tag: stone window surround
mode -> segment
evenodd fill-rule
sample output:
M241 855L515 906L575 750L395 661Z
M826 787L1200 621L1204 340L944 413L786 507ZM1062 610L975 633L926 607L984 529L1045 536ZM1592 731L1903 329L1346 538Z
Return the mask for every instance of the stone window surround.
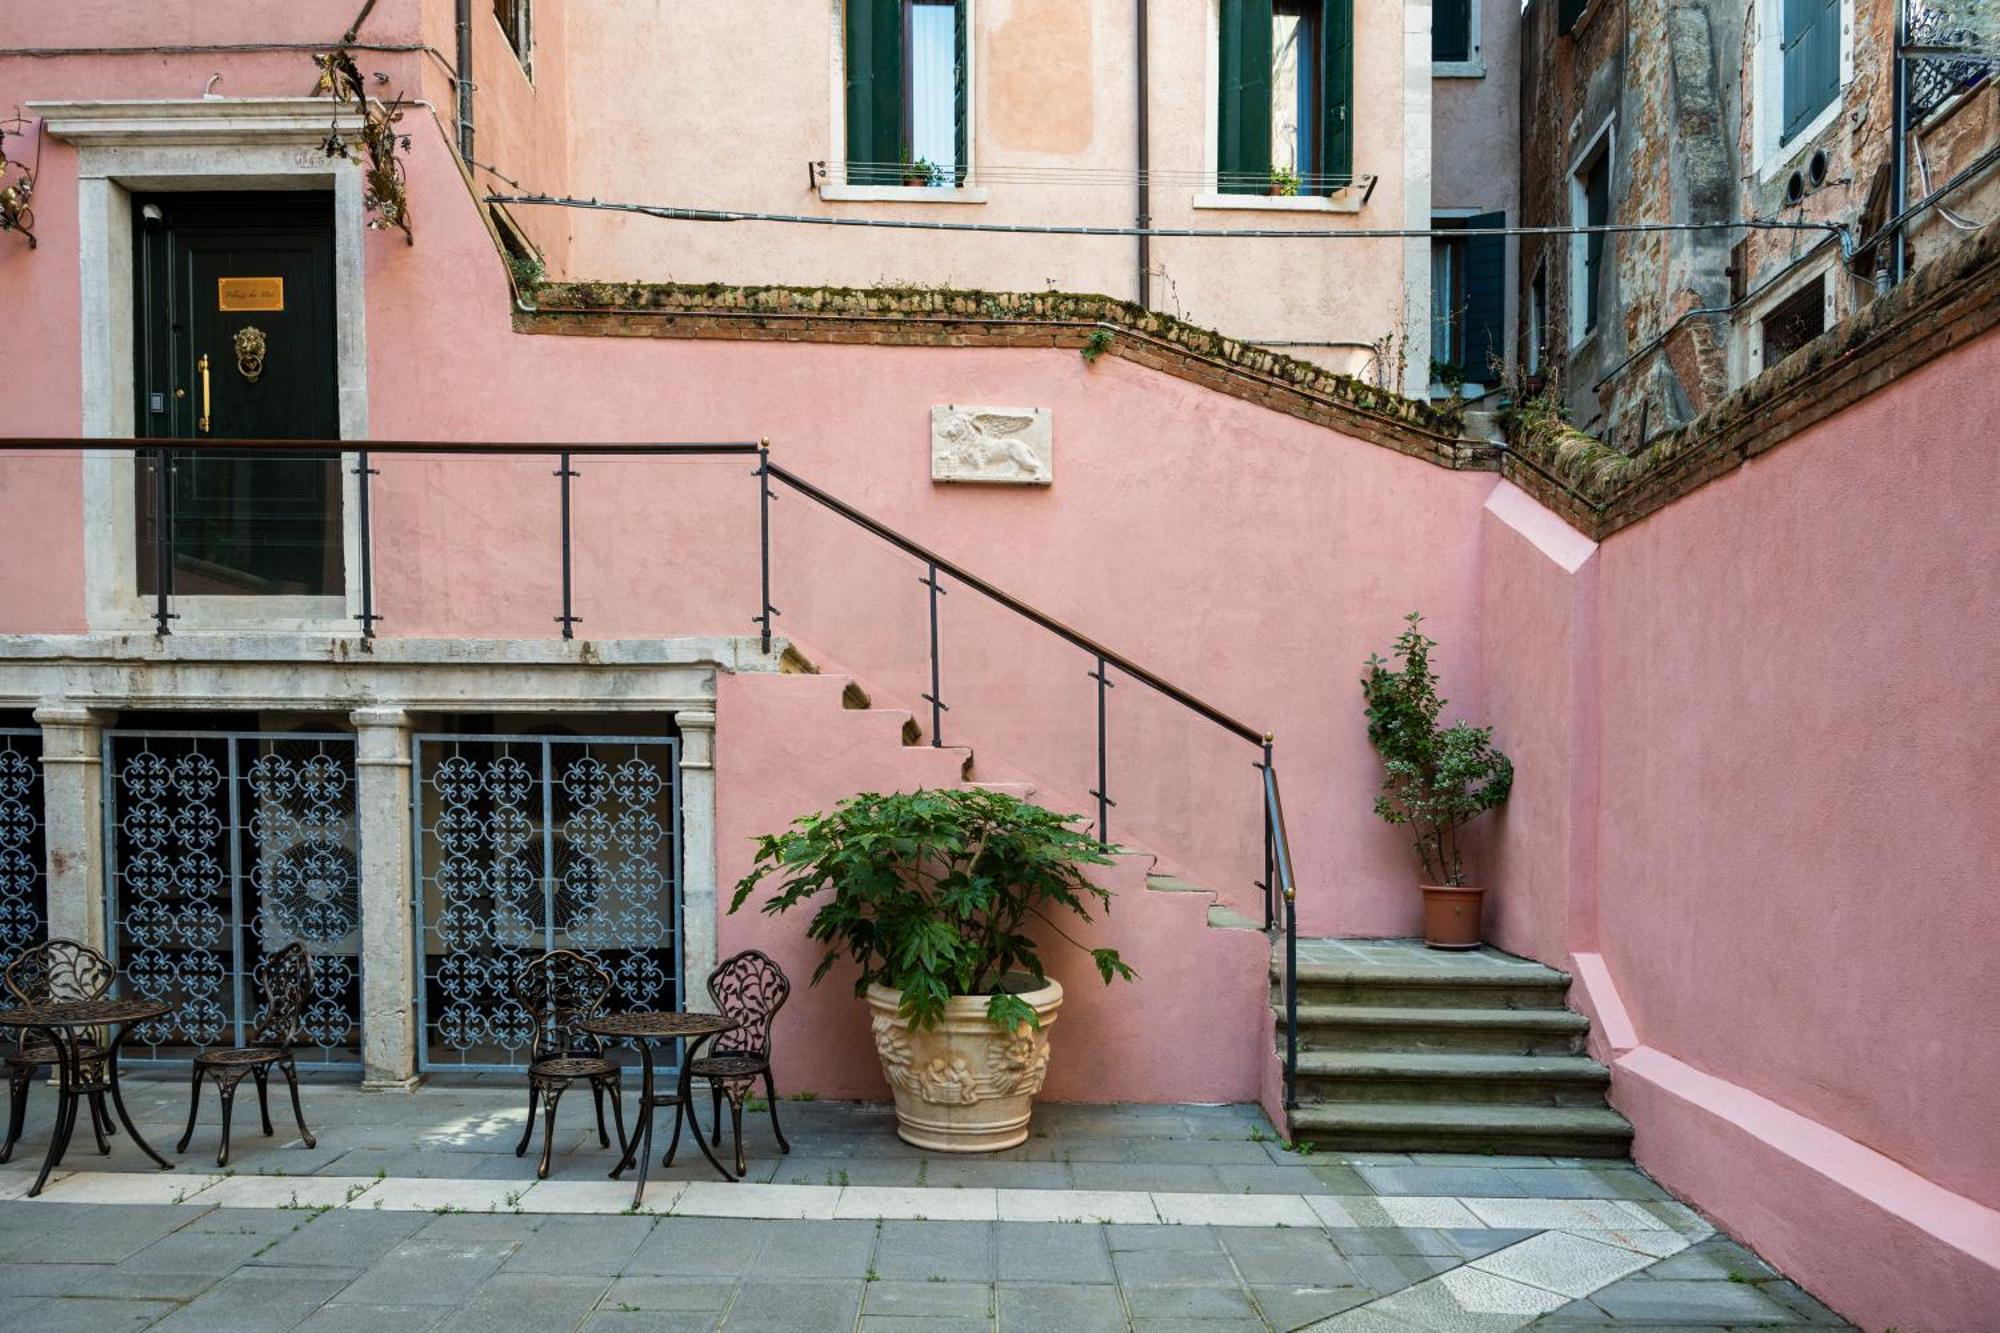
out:
M106 928L102 734L121 710L299 710L301 703L346 714L357 738L357 817L361 844L363 1085L380 1088L413 1087L416 1071L414 893L411 741L429 716L459 713L642 713L671 716L681 738L681 919L685 1004L707 1008L701 981L716 963L718 914L714 776L715 682L719 671L774 670L781 643L767 659L754 639L680 639L660 641L377 640L365 656L344 636L277 633L216 633L156 639L149 633L0 636L0 707L32 707L43 735L49 931L102 946Z
M1618 200L1618 180L1616 112L1606 116L1571 160L1567 172L1571 225L1587 224L1587 207L1582 177L1584 170L1600 151L1605 155L1609 174L1607 222L1616 211ZM1580 233L1570 235L1566 259L1568 297L1567 339L1571 356L1594 336L1598 329L1593 321L1598 312L1584 310L1588 236ZM1615 248L1607 235L1601 263L1615 272ZM1602 303L1605 274L1600 270L1597 298Z
M135 434L131 198L133 191L330 190L334 196L336 367L341 438L366 439L368 430L365 304L363 181L357 167L325 157L321 144L335 123L351 137L360 122L322 98L213 98L36 102L27 110L42 117L51 136L77 148L82 430L84 437L126 438ZM152 600L138 594L133 556L137 528L130 454L122 452L83 455L86 623L95 631L131 630L151 626ZM357 633L359 544L354 454L342 454L345 596L175 596L178 629L280 628L303 633Z
M1840 0L1841 36L1839 86L1835 97L1791 139L1781 142L1783 125L1782 10L1784 0L1754 0L1750 21L1755 24L1751 57L1752 149L1756 179L1761 183L1769 183L1797 164L1845 109L1847 91L1855 76L1855 0Z
M1468 33L1469 37L1468 58L1463 61L1432 61L1431 70L1433 78L1472 79L1483 79L1487 72L1482 52L1481 12L1484 0L1472 0L1468 6L1469 14Z
M988 190L973 184L940 187L864 186L821 180L816 183L817 194L823 202L886 202L954 205L985 204L989 198ZM829 78L829 132L827 162L846 162L845 0L828 0L830 9ZM967 42L964 54L966 93L966 147L965 180L977 181L978 141L978 0L965 0Z

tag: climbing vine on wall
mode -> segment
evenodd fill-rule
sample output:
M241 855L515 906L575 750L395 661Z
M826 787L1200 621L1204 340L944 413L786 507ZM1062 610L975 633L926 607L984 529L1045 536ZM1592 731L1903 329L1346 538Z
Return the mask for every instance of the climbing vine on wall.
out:
M327 157L356 161L356 146L340 131L339 108L353 108L362 116L358 134L366 184L364 202L371 214L367 225L373 229L399 228L409 244L414 244L404 168L398 153L410 150L410 138L397 129L405 106L400 95L388 102L369 94L363 77L347 48L340 48L315 57L320 70L317 94L330 96L336 104L335 119L324 145Z

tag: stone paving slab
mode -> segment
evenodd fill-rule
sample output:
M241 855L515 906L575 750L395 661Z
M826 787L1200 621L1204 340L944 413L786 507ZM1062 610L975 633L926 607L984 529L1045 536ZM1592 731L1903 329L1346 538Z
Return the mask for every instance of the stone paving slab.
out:
M527 1108L517 1077L446 1078L416 1094L368 1094L316 1076L305 1101L321 1145L239 1132L227 1173L198 1151L164 1173L131 1151L77 1154L41 1200L18 1200L39 1164L38 1119L0 1178L0 1319L6 1329L154 1327L355 1329L816 1330L947 1333L957 1330L1339 1330L1432 1333L1657 1325L1839 1327L1837 1318L1676 1202L1629 1163L1457 1154L1294 1153L1284 1148L1255 1107L1040 1107L1034 1135L1017 1150L974 1160L918 1150L896 1138L884 1105L795 1101L782 1108L795 1152L780 1154L761 1115L746 1123L750 1182L725 1184L685 1142L673 1168L654 1166L643 1209L634 1215L631 1178L613 1182L587 1107L560 1131L550 1180L514 1154ZM185 1083L133 1078L133 1113L157 1146L178 1136Z

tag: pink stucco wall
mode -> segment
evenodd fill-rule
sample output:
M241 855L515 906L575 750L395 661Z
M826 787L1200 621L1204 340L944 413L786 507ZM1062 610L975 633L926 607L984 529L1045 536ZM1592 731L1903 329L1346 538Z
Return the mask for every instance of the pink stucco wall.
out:
M1490 830L1498 902L1488 927L1502 944L1579 972L1578 1003L1619 1036L1594 1047L1614 1059L1614 1100L1635 1121L1639 1162L1842 1311L1872 1326L1982 1328L2000 1302L2000 1140L1987 1130L2000 1110L2000 1038L1984 1017L2000 1004L2000 980L1988 958L2000 921L1991 892L2000 852L1985 781L2000 753L2000 615L1990 591L2000 552L1987 425L1999 407L2000 335L1990 333L1594 548L1508 486L1494 492L1482 520L1481 669L1489 718L1520 766L1514 798Z
M1082 944L1115 946L1141 976L1107 989L1085 955L1052 938L1043 939L1043 962L1065 989L1045 1095L1052 1100L1255 1101L1269 1051L1268 946L1258 931L1210 928L1206 923L1207 895L1150 891L1144 885L1151 858L1132 855L1091 873L1114 893L1113 906L1089 924L1063 924ZM717 860L723 898L750 866L756 835L780 831L799 815L826 809L849 793L957 785L963 751L902 744L900 712L843 710L838 676L737 675L720 680L716 712ZM768 887L720 923L719 954L756 946L778 959L798 988L776 1031L777 1075L782 1090L879 1099L888 1093L870 1040L866 1007L852 995L854 968L843 962L811 993L805 988L822 951L805 937L809 908L776 917L756 910L769 894Z

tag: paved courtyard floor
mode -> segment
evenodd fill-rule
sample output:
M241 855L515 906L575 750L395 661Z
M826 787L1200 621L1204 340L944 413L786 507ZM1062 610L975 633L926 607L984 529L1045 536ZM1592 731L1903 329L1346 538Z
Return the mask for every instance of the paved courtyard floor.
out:
M58 1179L35 1201L21 1198L39 1166L55 1097L37 1087L27 1136L0 1175L0 1329L55 1329L682 1330L1067 1333L1328 1329L1360 1333L1503 1333L1522 1328L1845 1328L1838 1318L1666 1194L1631 1164L1569 1159L1287 1152L1256 1107L1045 1106L1022 1148L970 1159L919 1151L897 1140L886 1105L790 1100L779 1105L793 1153L780 1155L763 1114L748 1117L749 1181L726 1185L688 1144L633 1211L631 1183L605 1179L615 1153L597 1146L588 1096L566 1099L550 1180L513 1155L527 1106L518 1074L438 1078L413 1095L362 1093L345 1080L312 1079L304 1092L318 1148L302 1147L281 1094L272 1105L278 1135L261 1135L250 1086L239 1097L231 1170L214 1169L217 1114L212 1098L176 1171L158 1172L120 1134L100 1157L83 1126ZM170 1159L187 1110L182 1079L132 1074L127 1097L142 1133Z

